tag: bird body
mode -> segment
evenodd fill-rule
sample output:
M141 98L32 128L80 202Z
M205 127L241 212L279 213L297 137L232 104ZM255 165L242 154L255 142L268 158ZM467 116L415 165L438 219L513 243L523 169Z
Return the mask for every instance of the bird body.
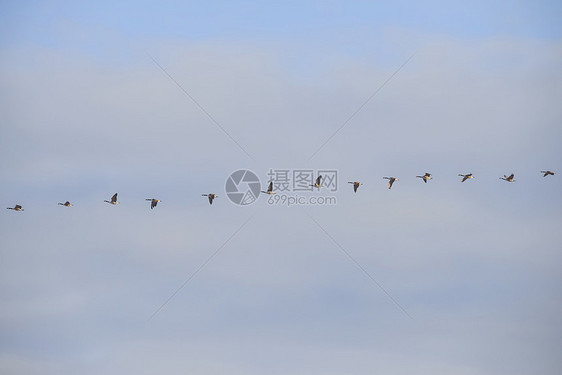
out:
M472 174L472 173L464 175L462 174L458 174L458 176L462 176L464 178L460 181L462 182L464 182L468 179L470 179L474 178Z
M422 176L417 176L415 177L420 178L425 182L423 183L427 183L428 180L432 179L431 175L430 173L426 173Z
M119 194L115 193L112 197L110 201L106 200L103 201L106 202L110 204L115 205L119 204L119 202L117 202L117 195Z
M11 207L6 208L9 209L17 211L24 211L24 210L21 205L16 204L13 208Z
M212 205L214 199L218 197L219 196L213 193L208 193L210 194L202 194L202 196L207 196L210 204Z
M324 186L321 185L321 180L322 176L320 174L315 181L316 182L312 185L309 185L315 187L319 189Z
M392 186L395 181L399 181L400 180L394 177L383 177L383 179L388 179L389 181L388 185L388 189L391 189Z
M363 184L359 182L347 182L354 185L353 186L354 192L356 192L359 186Z
M273 190L273 181L270 181L269 185L268 186L267 191L260 191L263 193L272 195L276 193Z
M505 175L502 177L499 178L508 182L512 182L516 181L514 179L514 175L512 172L512 174L508 176Z
M157 206L158 203L162 201L155 198L149 198L144 200L149 201L151 201L151 206L150 208L152 209Z
M58 205L61 205L66 207L70 207L73 205L68 201L67 201L63 203L58 203Z

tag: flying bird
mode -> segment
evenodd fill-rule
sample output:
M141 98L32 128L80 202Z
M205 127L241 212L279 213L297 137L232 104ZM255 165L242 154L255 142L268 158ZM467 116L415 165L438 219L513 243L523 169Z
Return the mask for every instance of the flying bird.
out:
M272 195L276 193L273 190L273 181L270 181L269 185L268 186L267 191L260 191L263 193Z
M432 178L430 173L426 173L422 176L417 176L415 177L420 178L425 182L423 183L427 183L427 180L433 179Z
M148 199L144 199L147 201L151 201L151 205L150 208L152 209L157 206L158 203L162 201L154 198L150 198Z
M207 196L209 200L209 203L212 205L214 199L219 197L217 195L213 193L208 193L210 194L202 194L202 196Z
M467 179L471 179L474 178L472 174L472 173L464 175L463 174L459 174L457 175L463 177L463 180L462 178L461 182L465 182Z
M388 179L389 181L388 185L389 185L388 189L391 189L392 186L395 181L399 181L400 180L394 177L383 177L383 179Z
M514 175L513 173L509 176L504 175L504 177L500 177L500 179L510 182L514 182L515 181L514 179Z
M116 193L112 196L111 201L105 200L103 201L108 203L114 205L116 205L120 203L118 202L117 201L117 196L118 194Z
M359 182L347 182L354 185L353 186L354 192L356 192L359 186L363 184Z
M309 185L315 187L319 189L322 187L321 182L322 177L323 176L319 175L316 180L314 184L313 185Z
M545 177L549 175L554 175L555 173L549 170L545 170L547 171L539 171L544 174L543 177Z
M17 205L19 204L15 205L15 207L11 208L13 207L6 208L9 209L17 211L24 211L24 210L21 205Z
M63 205L61 206L69 207L74 206L68 201L67 201L63 203L58 203L58 205Z

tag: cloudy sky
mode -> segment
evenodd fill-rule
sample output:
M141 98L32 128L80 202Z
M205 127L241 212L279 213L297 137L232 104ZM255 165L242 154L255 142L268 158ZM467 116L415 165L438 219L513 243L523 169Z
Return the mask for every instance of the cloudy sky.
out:
M413 374L557 374L562 364L562 237L562 125L562 5L556 1L474 1L380 2L334 1L94 2L86 4L64 1L0 2L0 195L3 207L0 215L0 372L6 374ZM268 170L338 170L338 191L300 192L299 197L335 197L334 205L270 205L263 195L252 205L240 207L227 200L224 184L230 173L241 168L254 171L266 186ZM117 192L121 204L114 207L103 202ZM427 172L435 178L426 184L414 176ZM515 172L516 183L503 182L498 177ZM475 178L461 184L458 173L473 173ZM384 175L400 178L389 191ZM201 193L219 194L212 207ZM153 211L144 198L163 200ZM364 183L355 195L347 181ZM558 173L543 179L539 171L546 168ZM3 209L23 204L24 213ZM69 209L56 204L67 200L75 205Z

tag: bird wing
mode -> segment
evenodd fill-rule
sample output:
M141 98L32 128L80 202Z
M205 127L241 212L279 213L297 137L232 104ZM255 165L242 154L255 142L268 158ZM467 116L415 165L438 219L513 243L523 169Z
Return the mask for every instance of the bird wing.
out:
M116 202L117 200L118 193L116 193L112 196L111 201L112 202Z
M322 176L320 175L319 175L316 180L316 184L319 185L321 184L321 180Z
M354 183L354 187L353 185L354 189L354 192L356 192L359 186L359 184L358 183Z
M209 202L212 206L213 199L215 197L211 194L208 195Z
M274 191L273 190L273 183L272 180L269 184L267 191L270 192Z

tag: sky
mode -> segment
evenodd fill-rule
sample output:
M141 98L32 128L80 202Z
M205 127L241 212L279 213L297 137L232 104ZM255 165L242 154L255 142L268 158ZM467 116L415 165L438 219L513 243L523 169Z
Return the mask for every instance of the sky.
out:
M0 372L8 374L365 374L557 374L562 364L561 192L562 90L562 4L554 1L459 1L395 2L327 1L102 2L34 1L0 3L0 197L5 208L21 204L24 212L0 211ZM278 197L322 198L334 204L275 205L263 194L252 205L236 206L227 197L224 184L231 173L242 168L255 172L265 190L270 170L336 170L338 178L337 191L277 192ZM120 205L103 203L118 191ZM475 178L461 184L459 174L473 173ZM427 172L434 178L425 184L416 176ZM390 191L384 177L399 177ZM212 206L201 194L218 194ZM152 211L146 198L162 200ZM364 183L355 194L349 181ZM513 184L498 178L515 173ZM67 200L74 204L69 209L56 204ZM557 174L542 178L545 169Z

